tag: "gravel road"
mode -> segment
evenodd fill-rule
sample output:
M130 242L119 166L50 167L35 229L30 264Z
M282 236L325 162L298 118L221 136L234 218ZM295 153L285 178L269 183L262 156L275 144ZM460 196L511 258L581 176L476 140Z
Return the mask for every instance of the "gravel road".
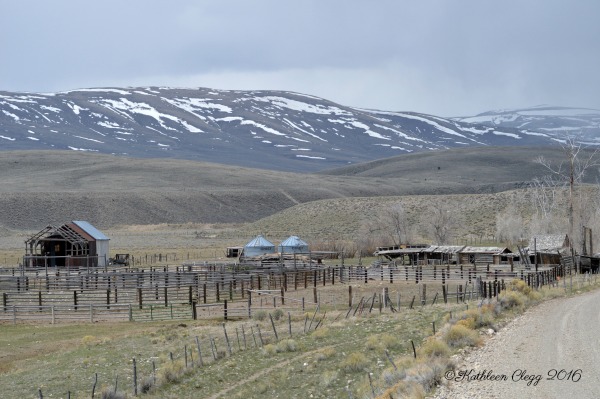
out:
M509 324L488 340L482 348L469 353L459 360L454 374L446 373L447 383L438 389L434 399L509 398L578 398L600 398L600 291L596 290L576 297L548 301L532 308Z

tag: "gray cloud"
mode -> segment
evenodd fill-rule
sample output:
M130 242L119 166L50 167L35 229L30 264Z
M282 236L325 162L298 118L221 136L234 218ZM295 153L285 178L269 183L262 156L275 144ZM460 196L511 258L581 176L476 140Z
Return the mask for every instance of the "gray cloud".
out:
M346 105L391 110L415 111L447 116L472 114L492 109L546 104L600 108L600 80L598 74L600 27L596 20L600 10L600 3L593 1L566 2L557 0L498 1L472 0L393 1L313 0L290 2L274 0L171 1L143 0L88 2L73 0L15 2L11 0L0 0L0 90L54 92L86 87L143 85L207 87L227 89L281 89L321 96Z

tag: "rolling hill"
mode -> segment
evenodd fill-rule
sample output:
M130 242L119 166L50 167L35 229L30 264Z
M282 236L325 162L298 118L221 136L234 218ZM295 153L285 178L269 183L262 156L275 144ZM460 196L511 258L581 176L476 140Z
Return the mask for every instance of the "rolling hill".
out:
M28 93L0 92L0 151L33 150L67 150L75 152L120 155L129 157L182 159L280 171L313 172L401 155L456 148L511 146L551 146L560 141L565 132L584 131L588 142L595 142L600 135L600 111L553 107L485 113L474 117L446 118L418 113L359 109L304 94L278 91L244 91L147 87L86 89L56 93Z
M87 220L102 228L126 225L172 223L243 223L256 221L296 205L328 199L404 196L494 193L526 186L533 178L542 176L545 172L535 161L536 154L560 161L562 155L559 149L542 149L520 147L448 150L406 155L316 174L280 172L183 160L134 158L66 151L0 151L0 226L12 229L33 229L67 220ZM594 182L600 177L596 169L587 178Z

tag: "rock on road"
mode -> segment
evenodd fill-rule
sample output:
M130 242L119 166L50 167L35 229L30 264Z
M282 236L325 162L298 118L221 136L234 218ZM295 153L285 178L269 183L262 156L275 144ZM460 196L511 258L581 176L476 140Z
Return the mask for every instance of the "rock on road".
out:
M547 301L531 308L510 323L487 341L483 347L471 352L459 361L454 374L447 374L448 382L438 389L433 398L440 399L496 398L530 398L541 399L556 398L600 398L600 289L578 296Z

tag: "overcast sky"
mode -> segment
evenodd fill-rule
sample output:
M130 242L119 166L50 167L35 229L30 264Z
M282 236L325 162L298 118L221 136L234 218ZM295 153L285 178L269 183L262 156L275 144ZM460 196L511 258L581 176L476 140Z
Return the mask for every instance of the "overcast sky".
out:
M55 92L81 88L138 86L205 87L220 89L273 89L294 91L319 96L345 105L394 111L414 111L443 116L467 116L495 109L524 107L543 104L600 108L600 1L594 0L493 0L294 0L52 0L0 0L0 91Z

